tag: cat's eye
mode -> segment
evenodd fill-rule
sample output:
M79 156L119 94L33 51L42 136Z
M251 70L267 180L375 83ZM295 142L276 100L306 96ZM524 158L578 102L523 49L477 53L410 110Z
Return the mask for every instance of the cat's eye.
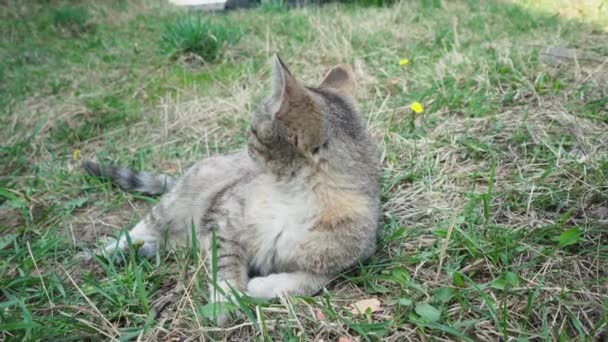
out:
M257 131L253 126L251 128L250 126L251 133L253 133L256 137L258 136Z

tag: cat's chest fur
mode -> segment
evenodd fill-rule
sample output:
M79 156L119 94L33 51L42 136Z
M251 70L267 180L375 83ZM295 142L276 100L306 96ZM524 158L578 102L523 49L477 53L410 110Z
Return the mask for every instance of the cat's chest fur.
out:
M288 262L292 253L301 243L307 239L319 210L312 191L306 185L297 182L287 183L278 183L271 178L262 176L251 185L251 196L246 203L243 218L248 231L244 236L249 240L251 258L249 263L251 268L263 275L275 272Z

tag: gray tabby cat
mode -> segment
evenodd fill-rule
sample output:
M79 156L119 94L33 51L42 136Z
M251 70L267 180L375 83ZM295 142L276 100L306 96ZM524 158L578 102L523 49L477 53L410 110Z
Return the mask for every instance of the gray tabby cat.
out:
M91 162L85 162L84 167L90 174L109 178L123 188L150 194L166 193L143 220L129 232L131 241L139 245L138 254L148 257L155 255L157 247L166 241L174 245L189 241L193 225L203 249L211 260L212 229L216 229L218 288L211 288L211 297L219 301L230 300L231 288L257 298L272 298L281 294L313 295L335 276L367 258L374 252L379 218L379 160L376 147L370 138L354 106L354 79L349 67L338 66L330 71L318 88L304 87L292 75L278 56L272 57L271 95L252 115L247 151L211 158L198 162L178 180L165 175L137 172L117 167L103 167ZM128 248L125 236L118 241L106 247L105 252Z

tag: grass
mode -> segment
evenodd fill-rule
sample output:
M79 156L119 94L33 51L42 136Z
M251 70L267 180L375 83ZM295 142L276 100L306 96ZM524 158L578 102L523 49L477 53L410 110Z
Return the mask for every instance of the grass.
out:
M212 61L221 56L222 48L226 45L231 45L236 43L240 38L241 34L239 30L229 26L225 23L215 22L197 15L179 17L165 26L165 31L161 38L160 47L163 52L168 55L174 56L178 55L191 54L207 62Z
M230 38L203 63L193 63L182 43L171 43L178 59L159 51L164 38L195 42L202 30L175 26L186 14L158 1L85 2L74 8L59 2L7 2L0 13L0 317L0 340L194 339L327 340L350 337L356 340L589 340L605 338L608 303L608 122L607 17L602 2L530 1L407 1L380 8L339 5L288 10L277 5L199 18L217 30L239 30L244 36L237 41ZM215 328L206 292L213 271L205 269L195 244L188 249L168 252L151 261L130 259L121 268L99 259L84 262L76 256L103 236L114 236L132 227L156 199L123 192L81 174L73 157L112 161L141 169L180 173L194 160L243 147L249 112L267 87L268 57L276 49L302 79L313 84L335 63L351 63L358 77L358 104L383 152L383 228L377 254L368 262L337 278L319 296L286 298L275 302L258 302L243 298L235 310L242 313L230 329ZM354 314L350 312L353 302L377 297L381 304L377 310ZM578 58L559 58L554 48L575 50ZM420 101L425 112L413 116L408 105ZM404 67L397 62L404 57L411 61Z
M65 6L54 9L52 13L52 19L54 27L67 33L74 35L79 35L95 27L89 23L90 15L88 8L83 6L73 6L67 5Z

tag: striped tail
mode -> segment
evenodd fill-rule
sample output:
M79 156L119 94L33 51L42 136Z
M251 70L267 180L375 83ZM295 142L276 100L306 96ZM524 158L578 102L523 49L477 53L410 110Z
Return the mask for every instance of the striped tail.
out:
M82 165L86 172L96 177L103 179L109 179L115 184L127 191L133 191L151 195L161 194L166 192L172 188L176 181L174 177L162 174L136 171L127 168L114 166L104 166L91 161L84 161Z

